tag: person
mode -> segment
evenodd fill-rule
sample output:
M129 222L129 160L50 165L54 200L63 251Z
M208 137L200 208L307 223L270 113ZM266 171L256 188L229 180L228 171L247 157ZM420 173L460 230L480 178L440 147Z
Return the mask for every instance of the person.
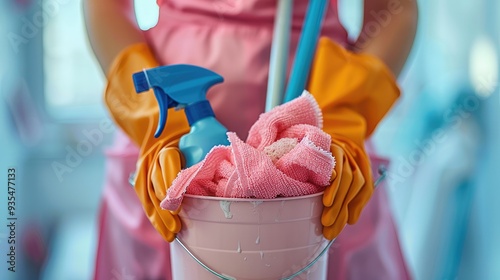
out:
M159 64L164 65L181 63L198 65L212 70L222 75L226 82L215 87L207 94L217 117L230 131L234 131L242 139L246 138L250 127L264 110L274 19L277 1L261 0L238 1L234 0L207 1L203 0L158 0L160 13L157 25L146 32L141 30L136 25L133 0L85 0L84 11L88 35L93 50L103 71L108 74L115 58L127 47L139 43L147 44ZM129 275L139 279L171 279L169 246L150 223L134 191L128 182L129 176L135 170L139 149L123 132L118 130L112 147L106 151L107 160L106 177L99 219L99 236L94 279L110 279ZM349 42L347 33L339 20L336 0L331 0L322 28L322 36L328 36L348 49L373 55L381 59L397 77L410 51L416 31L417 15L417 5L415 0L365 0L364 7L363 28L357 41ZM397 251L392 256L400 259L389 268L374 264L367 266L369 255L350 252L347 245L341 250L330 249L329 279L341 277L336 271L355 271L343 273L342 278L363 279L359 271L372 269L379 270L380 279L400 279L409 278L397 241L386 248L370 248L371 258L376 259L389 251ZM290 53L292 60L309 0L294 0ZM335 243L343 244L341 239L349 239L341 234ZM364 240L377 240L369 235Z

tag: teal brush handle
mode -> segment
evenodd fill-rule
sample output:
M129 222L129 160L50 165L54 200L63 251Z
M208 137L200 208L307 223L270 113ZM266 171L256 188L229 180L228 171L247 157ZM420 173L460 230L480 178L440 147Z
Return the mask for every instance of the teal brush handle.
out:
M328 3L328 0L310 0L304 24L298 45L293 66L285 96L284 102L290 101L299 96L305 88L306 84L317 45L317 43L320 33L323 20Z

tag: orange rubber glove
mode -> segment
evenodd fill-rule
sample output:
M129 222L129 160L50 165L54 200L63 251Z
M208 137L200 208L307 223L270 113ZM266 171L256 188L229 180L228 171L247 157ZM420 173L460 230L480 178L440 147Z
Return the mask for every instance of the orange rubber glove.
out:
M364 142L373 132L380 121L389 110L399 96L400 92L394 77L382 61L373 56L362 54L356 54L348 51L327 38L320 38L311 72L308 89L316 99L322 111L324 120L323 130L332 136L331 152L336 157L336 165L332 177L332 184L326 188L323 198L324 210L322 215L323 233L325 237L330 240L336 237L347 223L352 224L356 223L364 207L372 195L374 188L369 159L364 149Z
M110 71L107 76L108 82L105 91L105 102L115 122L140 148L140 153L137 168L134 188L149 219L158 232L169 242L173 241L177 232L181 230L181 222L176 213L160 208L160 202L166 195L166 191L181 169L183 157L178 149L178 143L181 136L189 131L189 127L183 112L170 109L164 131L159 138L154 138L154 133L158 123L159 107L152 91L137 94L133 83L132 74L147 68L157 67L158 63L146 44L136 44L127 48L120 53L113 63Z

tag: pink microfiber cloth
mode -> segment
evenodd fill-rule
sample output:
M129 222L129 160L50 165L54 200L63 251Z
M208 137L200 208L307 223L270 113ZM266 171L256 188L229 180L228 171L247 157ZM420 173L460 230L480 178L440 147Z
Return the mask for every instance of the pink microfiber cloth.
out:
M251 127L246 143L240 139L236 134L231 132L227 133L231 146L217 146L211 150L203 161L191 167L181 171L168 190L166 198L161 202L161 207L168 210L175 210L179 208L185 193L196 195L241 198L269 199L279 197L288 197L306 195L323 191L330 183L330 179L336 162L330 151L331 139L330 135L322 131L322 116L320 108L313 97L306 90L301 96L270 111L261 115L257 122Z

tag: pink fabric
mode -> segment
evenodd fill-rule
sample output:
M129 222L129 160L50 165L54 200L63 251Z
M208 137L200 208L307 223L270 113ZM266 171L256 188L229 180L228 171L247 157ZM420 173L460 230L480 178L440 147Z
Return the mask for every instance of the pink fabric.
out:
M212 88L208 96L220 121L242 139L246 139L249 129L264 109L273 21L276 0L164 0L160 5L160 16L158 25L144 33L160 62L164 64L189 63L205 67L219 73L225 78L225 82ZM133 190L128 183L128 178L134 169L138 154L137 149L126 136L118 131L112 150L107 153L106 178L100 212L99 237L94 279L107 280L121 277L116 274L123 271L137 279L171 279L169 246L153 228L143 211L142 207ZM357 225L347 227L336 240L335 245L330 251L328 279L409 279L384 190L379 188L363 212ZM342 44L347 45L347 33L340 23L337 14L337 2L332 0L327 13L322 34ZM290 50L290 68L293 58L308 0L295 0ZM129 7L133 7L132 0L122 0Z
M138 198L128 180L131 173L135 170L137 159L138 149L121 131L117 131L113 147L106 150L106 165L104 191L99 213L99 224L98 241L94 279L100 280L121 279L128 275L133 276L137 279L171 279L171 272L169 266L164 264L170 263L169 244L164 241L151 224L145 215Z
M223 146L214 147L202 162L182 171L168 190L166 198L160 203L163 209L174 210L179 209L184 193L199 195L218 196L223 197L269 199L280 197L288 197L306 195L321 192L329 184L333 169L335 165L335 160L330 152L331 137L321 129L322 117L318 104L309 93L305 92L302 96L261 115L256 123L252 126L246 144L235 133L229 132L228 137L231 145L227 147ZM274 144L274 150L287 151L274 161L264 150ZM279 145L281 139L296 139L296 145L284 148ZM287 141L289 146L292 141Z

